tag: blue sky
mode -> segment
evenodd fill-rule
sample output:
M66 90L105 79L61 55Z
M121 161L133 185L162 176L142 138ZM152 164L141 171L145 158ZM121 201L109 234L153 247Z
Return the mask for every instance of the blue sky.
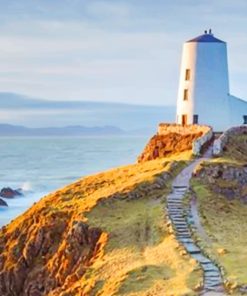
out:
M183 42L202 33L206 28L212 28L216 36L228 42L228 52L231 94L247 99L247 60L246 56L247 48L247 36L246 32L247 24L247 0L189 1L176 0L170 1L162 0L113 0L109 1L79 0L0 0L0 91L7 91L25 94L46 99L104 101L165 105L175 104L177 93L181 48Z

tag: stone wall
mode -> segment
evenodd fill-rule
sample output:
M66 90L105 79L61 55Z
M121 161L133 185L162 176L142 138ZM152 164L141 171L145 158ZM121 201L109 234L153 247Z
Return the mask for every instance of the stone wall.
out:
M170 133L189 134L196 134L202 132L202 134L206 134L211 128L209 126L203 125L186 125L174 124L160 123L158 127L158 134L160 135L164 135Z
M212 128L209 128L201 137L193 141L192 146L192 151L193 155L198 156L200 155L203 148L206 143L208 143L213 137L213 132Z
M242 126L233 127L224 132L219 138L214 141L213 148L213 155L216 156L220 156L222 153L224 148L227 143L229 135L236 135L247 134L247 126L245 125L240 125Z

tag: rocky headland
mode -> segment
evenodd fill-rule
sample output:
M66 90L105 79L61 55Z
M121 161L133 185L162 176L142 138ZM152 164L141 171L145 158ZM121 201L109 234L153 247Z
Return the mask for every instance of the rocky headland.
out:
M43 198L22 215L0 230L0 296L66 296L81 295L85 296L98 295L104 296L123 295L143 296L148 295L198 295L206 291L205 287L214 291L217 276L217 285L224 285L225 289L232 292L243 291L246 283L244 262L247 239L246 206L246 134L230 136L225 146L223 155L219 158L208 157L201 162L192 158L193 143L209 131L196 126L188 127L194 131L189 134L187 126L176 132L164 133L165 126L160 126L161 130L150 142L138 159L139 163L115 169L84 178ZM191 227L195 221L190 214L190 198L196 198L195 206L208 240L200 236L200 231L194 235ZM196 163L191 182L187 174ZM240 258L233 263L233 259L236 254ZM238 229L243 229L240 236L236 234ZM153 153L158 146L158 157Z

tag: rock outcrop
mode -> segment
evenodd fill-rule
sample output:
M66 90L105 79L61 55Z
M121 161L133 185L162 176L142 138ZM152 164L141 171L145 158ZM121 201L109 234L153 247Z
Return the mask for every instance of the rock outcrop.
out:
M168 157L171 155L187 151L193 152L194 145L193 144L195 140L202 138L202 143L198 142L197 145L202 146L207 141L201 136L207 135L206 139L210 140L212 136L212 132L210 127L206 126L196 125L188 125L184 126L175 124L165 124L163 123L159 125L157 134L152 137L144 149L142 153L138 158L138 162L144 162L146 161L164 157ZM199 155L198 147L196 147L196 155Z
M171 134L163 135L154 135L144 149L142 153L138 158L138 162L143 162L156 159L158 158L167 157L173 154L191 150L193 141L202 135L201 133L184 135L175 133L169 133Z
M0 206L8 206L8 205L4 200L0 198Z
M74 220L71 225L67 221L68 216L61 220L53 214L53 218L45 223L37 223L35 217L31 220L26 221L28 225L26 232L21 231L22 225L10 234L3 230L0 241L1 246L6 245L7 240L14 242L13 246L7 248L8 256L0 254L0 265L1 269L0 276L0 295L27 295L32 296L47 295L52 291L54 295L61 295L62 290L71 286L79 277L83 275L89 266L90 266L100 250L102 231L97 228L90 228L84 221ZM9 265L12 261L12 267Z
M9 187L4 187L6 188L2 188L0 192L0 196L4 198L13 198L17 196L21 196L22 194L20 190L15 190Z
M229 199L239 199L247 204L247 166L240 166L224 163L210 163L199 166L194 173L194 177L200 178L201 182L205 184L208 184L213 192L218 193L223 195Z

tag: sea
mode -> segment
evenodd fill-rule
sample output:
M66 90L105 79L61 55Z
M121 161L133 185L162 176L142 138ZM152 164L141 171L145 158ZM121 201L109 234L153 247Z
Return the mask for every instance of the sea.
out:
M149 137L147 136L136 136L111 136L89 137L61 137L53 138L49 137L15 138L0 138L0 189L4 187L10 187L13 189L23 189L24 196L4 200L8 203L8 207L0 207L0 226L5 225L29 208L43 196L71 183L84 176L93 174L119 166L128 164L135 163L137 157L144 147Z

